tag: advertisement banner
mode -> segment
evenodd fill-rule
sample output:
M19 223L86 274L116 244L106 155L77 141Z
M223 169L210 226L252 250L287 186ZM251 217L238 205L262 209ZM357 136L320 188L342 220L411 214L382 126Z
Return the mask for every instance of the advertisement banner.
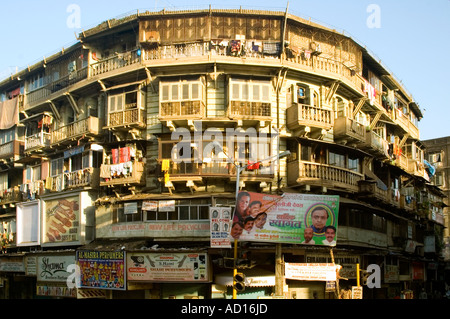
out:
M79 210L80 212L80 203L79 196L73 196L75 197L45 201L45 206L43 214L43 234L44 232L43 241L45 243L63 243L79 241L80 225Z
M87 251L81 250L77 252L77 261L80 271L80 287L85 288L111 289L118 290L126 290L125 256L125 252L121 251Z
M229 207L210 207L210 217L211 223L210 227L211 233L211 237L210 241L211 247L220 248L231 248L230 236L231 220L231 215L232 209Z
M339 196L331 195L300 194L286 193L281 196L240 191L238 197L236 208L234 214L230 236L234 239L246 241L289 243L324 246L335 246L337 238L337 226L339 206Z
M336 281L336 265L332 263L321 264L311 263L285 263L285 278L288 279L300 280L313 281Z
M128 280L159 282L209 282L207 257L207 253L127 253L127 270Z
M37 256L37 281L50 282L56 282L65 283L72 272L69 272L68 267L76 263L75 255L51 255L47 256Z

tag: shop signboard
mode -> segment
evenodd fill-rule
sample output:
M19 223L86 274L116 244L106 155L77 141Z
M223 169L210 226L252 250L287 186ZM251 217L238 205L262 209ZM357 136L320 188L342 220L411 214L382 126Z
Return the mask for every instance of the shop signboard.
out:
M288 279L298 280L313 281L336 281L336 265L332 263L285 263L285 278Z
M357 275L356 264L361 264L361 259L359 255L339 252L335 252L333 257L333 259L329 253L305 252L305 263L334 263L342 267L339 273L340 277L348 279L356 279Z
M286 279L304 280L319 281L336 281L336 264L328 264L290 263L286 263L285 266L285 271L284 269Z
M16 227L17 235L16 242L17 246L32 246L40 244L40 211L41 205L39 200L32 201L23 203L17 203L16 212L17 220Z
M45 201L43 213L43 243L62 243L79 242L80 226L80 200L79 195L65 198L57 198Z
M133 281L164 282L209 282L208 267L208 257L206 253L198 253L194 252L188 253L139 253L129 252L127 255L127 272L128 280Z
M123 251L103 251L77 250L77 265L79 266L80 276L80 287L83 288L111 289L112 290L126 290L126 276L125 267L126 253Z
M292 193L286 193L281 196L240 191L233 219L230 235L233 239L248 241L287 243L322 246L335 246L337 238L337 226L339 206L339 196L331 195L300 194Z
M232 209L229 207L210 207L210 211L209 209L211 223L210 227L211 233L211 247L218 248L230 248L231 244L229 235L231 226L231 215Z
M37 282L55 282L66 283L68 278L73 272L67 270L69 266L75 264L75 255L47 255L43 256L37 256Z

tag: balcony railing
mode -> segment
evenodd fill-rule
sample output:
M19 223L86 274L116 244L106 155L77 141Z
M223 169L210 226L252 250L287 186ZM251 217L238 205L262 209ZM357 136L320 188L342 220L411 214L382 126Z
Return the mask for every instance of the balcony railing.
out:
M60 128L52 132L52 144L58 143L63 141L68 140L79 137L83 135L95 135L99 134L99 119L95 117L87 117L89 118L82 119Z
M333 111L313 106L303 104L293 103L293 105L287 109L286 113L287 121L287 125L289 129L295 130L306 126L311 127L315 127L328 130L333 127L334 121Z
M204 114L205 105L203 101L198 100L196 101L183 101L161 102L160 105L160 118L168 118L173 119L180 118L184 119L189 118L203 118Z
M138 50L128 51L129 52L120 53L102 60L95 63L90 66L90 76L95 76L112 71L131 65L135 64L140 62L140 55L138 55Z
M334 137L337 139L344 139L350 141L362 143L366 143L366 127L355 120L347 117L341 117L335 120L334 133Z
M86 67L79 70L73 72L69 74L38 89L28 93L26 96L26 103L29 104L37 103L41 101L45 100L52 94L70 86L82 80L87 78L88 74L87 73L88 68Z
M238 101L230 101L229 114L230 118L245 119L251 119L270 118L271 114L271 104L269 103L260 102Z
M219 176L220 177L229 177L233 178L236 174L236 170L234 165L227 162L213 161L210 162L204 161L201 163L195 163L194 160L187 162L182 162L178 163L171 160L167 160L169 161L168 168L167 172L172 176L183 176L187 175L207 177ZM257 169L245 170L241 173L241 177L245 179L251 177L270 177L273 173L270 167L262 167Z
M350 192L358 192L358 182L364 179L364 175L344 168L329 165L310 162L298 161L293 161L288 163L287 172L288 185L305 184L318 185L322 186L343 188Z
M131 126L144 127L146 123L146 114L144 110L139 108L129 108L131 109L126 109L122 111L117 112L109 113L108 118L108 123L107 127L113 128L122 127L127 127Z
M102 164L100 170L100 186L120 185L131 184L145 184L145 174L144 176L145 163L136 161L128 161L130 162L115 164Z
M18 156L22 155L24 148L24 142L16 140L13 140L13 141L0 145L0 159L5 159L18 157Z
M60 192L69 189L77 188L82 187L90 187L94 188L98 187L99 183L99 169L93 168L91 167L78 170L71 172L67 172L50 177L48 177L49 181L45 183L46 187L52 192Z
M40 132L33 135L29 136L26 137L25 142L25 151L29 151L35 149L39 149L49 147L51 142L51 133L41 132Z
M411 137L415 139L419 139L420 137L419 130L405 114L398 109L396 107L393 111L393 118L395 122L407 132L408 132Z
M382 189L378 186L376 181L360 180L358 184L359 185L359 189L358 191L360 196L362 196L376 199L381 201L385 203L390 202L389 191L388 189Z
M424 164L421 161L412 159L408 159L408 167L407 172L413 175L415 175L423 178L427 180L427 181L431 181L430 180L428 173L426 172Z
M384 139L376 133L373 131L368 131L370 132L366 132L366 141L365 148L369 149L371 152L381 156L386 159L389 158L389 143Z
M6 190L2 191L0 191L0 205L14 204L15 203L23 201L23 192L20 191L19 187L13 187L15 188L10 188Z

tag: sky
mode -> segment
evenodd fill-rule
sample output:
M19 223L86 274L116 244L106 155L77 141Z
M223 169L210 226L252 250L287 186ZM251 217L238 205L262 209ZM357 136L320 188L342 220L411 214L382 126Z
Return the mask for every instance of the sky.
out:
M107 20L147 10L158 11L164 9L204 9L209 7L221 9L235 9L239 8L265 10L284 11L334 29L351 37L361 45L365 46L405 87L412 95L424 114L424 118L419 122L420 136L421 140L450 136L450 104L447 93L450 89L450 60L447 56L450 51L450 0L308 0L288 0L284 1L262 0L229 0L225 1L209 0L128 0L124 1L112 0L14 0L0 0L0 8L3 13L0 22L0 80L4 79L13 74L77 42L76 35Z

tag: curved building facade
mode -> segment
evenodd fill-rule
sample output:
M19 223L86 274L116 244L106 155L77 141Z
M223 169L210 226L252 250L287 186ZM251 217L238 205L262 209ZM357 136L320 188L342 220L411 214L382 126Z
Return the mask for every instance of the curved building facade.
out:
M113 19L80 33L76 44L0 82L1 106L16 115L0 123L4 141L1 147L3 196L1 200L5 239L0 264L4 298L18 296L14 287L22 287L22 294L82 298L91 292L105 298L230 298L232 294L233 246L211 246L211 207L235 207L237 190L269 195L304 194L340 198L335 247L258 240L238 240L238 270L247 275L246 290L238 293L238 299L278 295L287 298L337 298L343 290L357 284L356 264L362 269L374 264L380 270L377 288L364 286L364 298L391 298L416 294L422 287L439 290L443 220L442 191L429 183L432 173L424 159L425 148L419 135L420 108L403 85L361 45L348 36L284 12L249 10L210 10L141 12L119 19ZM286 279L285 266L304 265L334 263L342 266L340 283L329 288L326 281ZM81 269L81 289L66 286L67 278L43 277L40 270L50 263L78 264ZM16 273L25 273L29 281L16 283ZM95 261L101 268L95 271L86 266Z

